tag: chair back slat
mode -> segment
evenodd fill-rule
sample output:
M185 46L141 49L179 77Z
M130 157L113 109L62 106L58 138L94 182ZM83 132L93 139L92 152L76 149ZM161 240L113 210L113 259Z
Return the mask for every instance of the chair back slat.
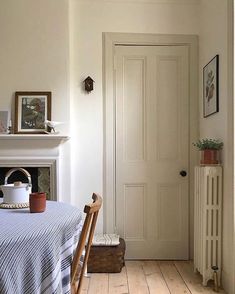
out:
M92 198L94 202L88 205L85 205L84 210L86 214L82 230L78 244L73 258L71 272L71 285L72 293L76 293L79 294L81 290L81 287L89 255L96 224L98 216L99 210L102 204L102 197L97 194L93 193ZM79 274L80 274L77 287L75 285L76 280L78 272L80 262L82 254L85 248L86 245L85 255L83 263ZM87 239L87 244L85 243Z

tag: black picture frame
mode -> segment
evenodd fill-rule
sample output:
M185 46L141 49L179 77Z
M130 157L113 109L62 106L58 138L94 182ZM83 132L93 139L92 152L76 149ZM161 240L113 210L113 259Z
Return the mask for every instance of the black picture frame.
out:
M216 55L215 57L210 60L208 64L206 64L203 68L203 114L204 118L216 113L219 112L219 55Z

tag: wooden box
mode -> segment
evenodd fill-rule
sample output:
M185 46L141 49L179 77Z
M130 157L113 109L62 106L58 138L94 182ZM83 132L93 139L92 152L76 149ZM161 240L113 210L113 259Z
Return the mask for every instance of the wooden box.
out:
M125 242L121 237L120 239L120 244L116 246L91 246L90 253L87 265L87 272L90 273L117 273L121 272L122 268L125 264L124 260L125 250Z

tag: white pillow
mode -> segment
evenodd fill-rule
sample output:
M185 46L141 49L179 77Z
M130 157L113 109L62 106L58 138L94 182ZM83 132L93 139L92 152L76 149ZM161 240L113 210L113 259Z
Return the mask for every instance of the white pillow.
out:
M116 246L120 244L119 237L119 235L115 234L95 234L93 238L92 245L97 246Z

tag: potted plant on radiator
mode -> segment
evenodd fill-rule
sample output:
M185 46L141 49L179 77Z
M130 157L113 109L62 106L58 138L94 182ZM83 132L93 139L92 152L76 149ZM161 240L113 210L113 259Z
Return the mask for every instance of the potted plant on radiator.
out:
M208 165L213 164L219 164L219 152L222 148L223 146L223 142L217 139L212 139L204 138L206 139L201 139L194 143L192 144L196 147L201 151L201 157L200 164Z

